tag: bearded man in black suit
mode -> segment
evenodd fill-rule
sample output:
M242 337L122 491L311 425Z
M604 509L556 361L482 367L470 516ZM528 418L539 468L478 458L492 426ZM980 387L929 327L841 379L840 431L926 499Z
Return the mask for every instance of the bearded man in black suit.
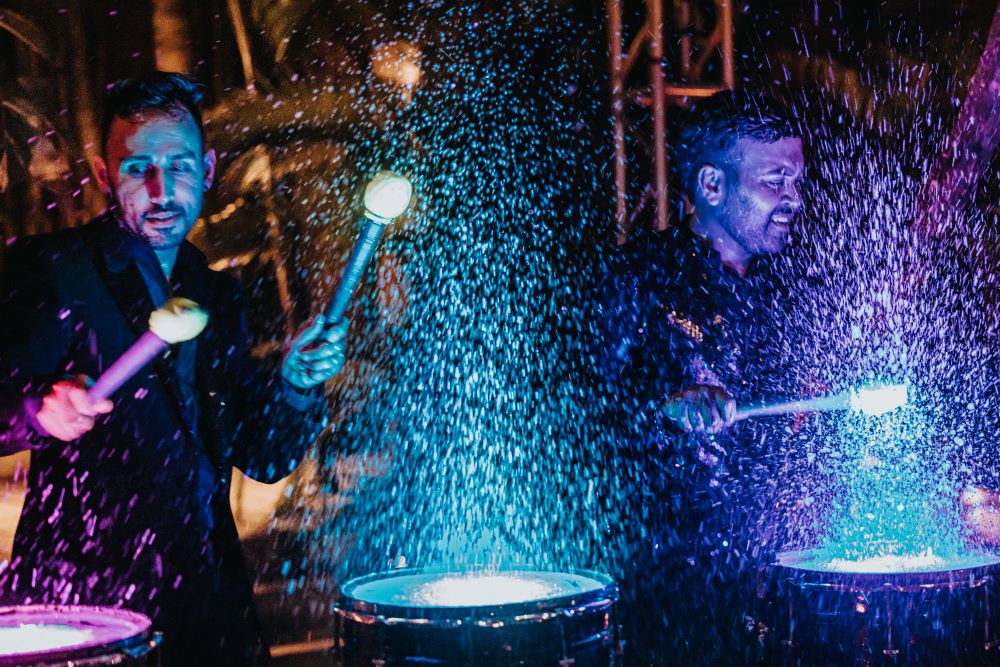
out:
M0 414L9 428L0 437L0 455L31 448L29 486L9 565L0 575L0 596L6 602L116 605L148 614L163 635L164 664L266 664L269 658L255 615L251 588L229 504L230 471L234 465L251 477L268 483L290 474L324 424L323 383L342 368L346 322L326 323L321 316L291 343L279 373L267 374L249 357L245 294L235 279L209 269L204 256L185 239L201 211L203 196L212 183L217 156L204 145L197 84L182 75L157 72L143 78L116 83L106 94L101 158L95 163L98 180L112 202L108 212L83 227L16 241L5 262L0 320ZM173 295L193 299L209 313L209 326L197 339L176 345L126 383L110 400L90 401L85 388L145 331L150 313Z

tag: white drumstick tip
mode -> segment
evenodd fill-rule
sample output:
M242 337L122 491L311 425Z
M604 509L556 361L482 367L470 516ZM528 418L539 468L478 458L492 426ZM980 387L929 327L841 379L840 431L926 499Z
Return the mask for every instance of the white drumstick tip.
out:
M849 401L850 409L855 412L860 412L869 416L879 416L901 407L906 406L908 402L908 386L904 383L899 384L877 385L855 389L850 392Z
M412 185L408 179L391 171L382 171L367 185L364 196L365 215L370 219L381 224L386 224L402 214L409 205L412 194Z
M176 297L168 300L163 306L152 313L149 320L149 330L168 344L174 344L193 339L203 331L208 321L208 315L196 302L183 298Z

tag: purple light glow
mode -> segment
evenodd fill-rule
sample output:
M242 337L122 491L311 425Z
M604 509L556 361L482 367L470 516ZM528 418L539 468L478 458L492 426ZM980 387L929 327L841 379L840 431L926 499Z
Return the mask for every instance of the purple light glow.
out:
M106 607L39 605L24 605L9 607L0 607L0 662L7 663L2 659L68 649L81 650L94 648L140 636L149 630L151 623L147 617L127 610Z

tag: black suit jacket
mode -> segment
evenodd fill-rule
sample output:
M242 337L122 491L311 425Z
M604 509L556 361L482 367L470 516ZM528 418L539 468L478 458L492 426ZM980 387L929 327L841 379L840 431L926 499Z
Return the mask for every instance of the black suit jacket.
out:
M129 238L109 216L78 229L19 240L10 248L5 262L0 323L0 415L11 426L0 438L0 454L31 447L32 453L28 491L9 568L0 575L0 594L7 602L121 605L147 614L165 634L163 651L168 664L253 664L268 659L253 610L251 589L229 504L229 472L234 465L253 478L270 483L290 473L322 426L322 396L299 396L255 366L249 355L244 293L236 279L208 269L204 256L186 241L181 247L174 273L173 294L195 300L209 312L209 325L196 341L197 424L189 423L179 391L175 348L137 374L114 395L115 410L99 418L92 432L68 444L42 435L33 420L41 398L54 380L79 372L96 378L146 330L153 304L129 247Z

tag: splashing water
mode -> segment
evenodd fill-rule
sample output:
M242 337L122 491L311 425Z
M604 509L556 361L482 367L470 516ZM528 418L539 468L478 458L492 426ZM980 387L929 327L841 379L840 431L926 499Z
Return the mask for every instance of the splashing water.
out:
M316 456L319 471L334 471L346 453L369 462L349 488L329 474L300 499L311 558L322 573L341 580L394 566L530 565L542 568L603 568L623 551L611 530L624 494L610 438L597 418L606 400L590 386L590 346L597 331L584 304L599 277L591 234L604 234L590 198L599 189L591 165L583 165L591 150L570 102L579 75L564 63L568 35L558 31L574 24L549 8L522 6L512 15L466 7L429 7L441 32L420 35L427 57L427 85L415 93L412 110L398 119L384 145L371 145L372 161L410 177L415 187L416 211L406 230L388 230L382 254L397 258L406 277L395 307L405 302L399 323L388 327L372 301L362 303L351 335L363 342L353 354L367 364L368 386L340 403L346 419ZM335 506L321 499L338 495L345 501Z
M846 468L855 470L853 474L844 477L830 490L834 493L823 549L843 560L870 561L877 558L911 556L933 553L943 560L963 555L965 542L955 494L955 486L950 461L941 459L941 452L947 450L929 406L918 404L876 417L854 416L845 418L834 436L841 445L840 454Z
M590 250L602 236L589 197L603 187L589 164L590 180L573 172L589 149L575 130L579 113L568 101L577 83L559 56L569 42L558 15L528 7L513 20L431 3L442 31L418 35L426 55L427 86L414 94L413 113L396 119L388 140L364 145L373 166L408 174L417 188L417 211L407 230L390 232L383 250L402 266L405 280L377 285L402 313L401 322L386 322L374 300L362 303L351 334L368 383L340 400L345 419L313 462L322 471L342 470L345 457L357 461L358 478L328 472L298 497L311 560L323 574L339 580L395 565L532 564L557 568L614 567L631 551L616 528L629 496L643 493L642 480L617 454L601 420L606 398L587 384L588 343L596 334L585 305L597 269ZM992 233L974 216L961 220L963 233L947 240L925 239L907 223L943 123L890 125L882 114L878 130L853 124L843 111L819 97L804 104L814 183L796 248L777 260L794 283L787 313L798 344L772 351L789 370L783 395L818 386L831 392L884 378L912 378L912 406L881 416L826 414L782 436L791 461L779 482L778 511L760 519L783 529L768 539L771 550L823 544L833 559L875 558L888 554L957 554L969 545L954 498L972 476L977 426L969 403L991 401L989 375L975 370L993 364L992 353L976 343L990 327L984 315L989 278L964 266ZM903 73L891 90L907 89Z
M960 511L959 492L974 479L979 447L993 446L982 441L986 406L996 404L995 383L988 369L996 367L996 350L989 344L994 328L985 294L994 288L984 244L985 224L974 212L954 213L950 236L936 239L917 230L912 222L919 214L914 205L935 140L926 129L901 128L891 141L857 127L813 131L810 139L817 154L807 233L794 253L782 259L788 271L802 277L793 288L799 292L793 311L799 343L790 366L801 385L855 386L888 377L909 378L907 406L877 416L851 411L817 418L789 437L789 446L800 448L799 468L789 474L796 481L783 493L791 527L785 545L817 547L837 569L903 568L962 562L977 551Z

